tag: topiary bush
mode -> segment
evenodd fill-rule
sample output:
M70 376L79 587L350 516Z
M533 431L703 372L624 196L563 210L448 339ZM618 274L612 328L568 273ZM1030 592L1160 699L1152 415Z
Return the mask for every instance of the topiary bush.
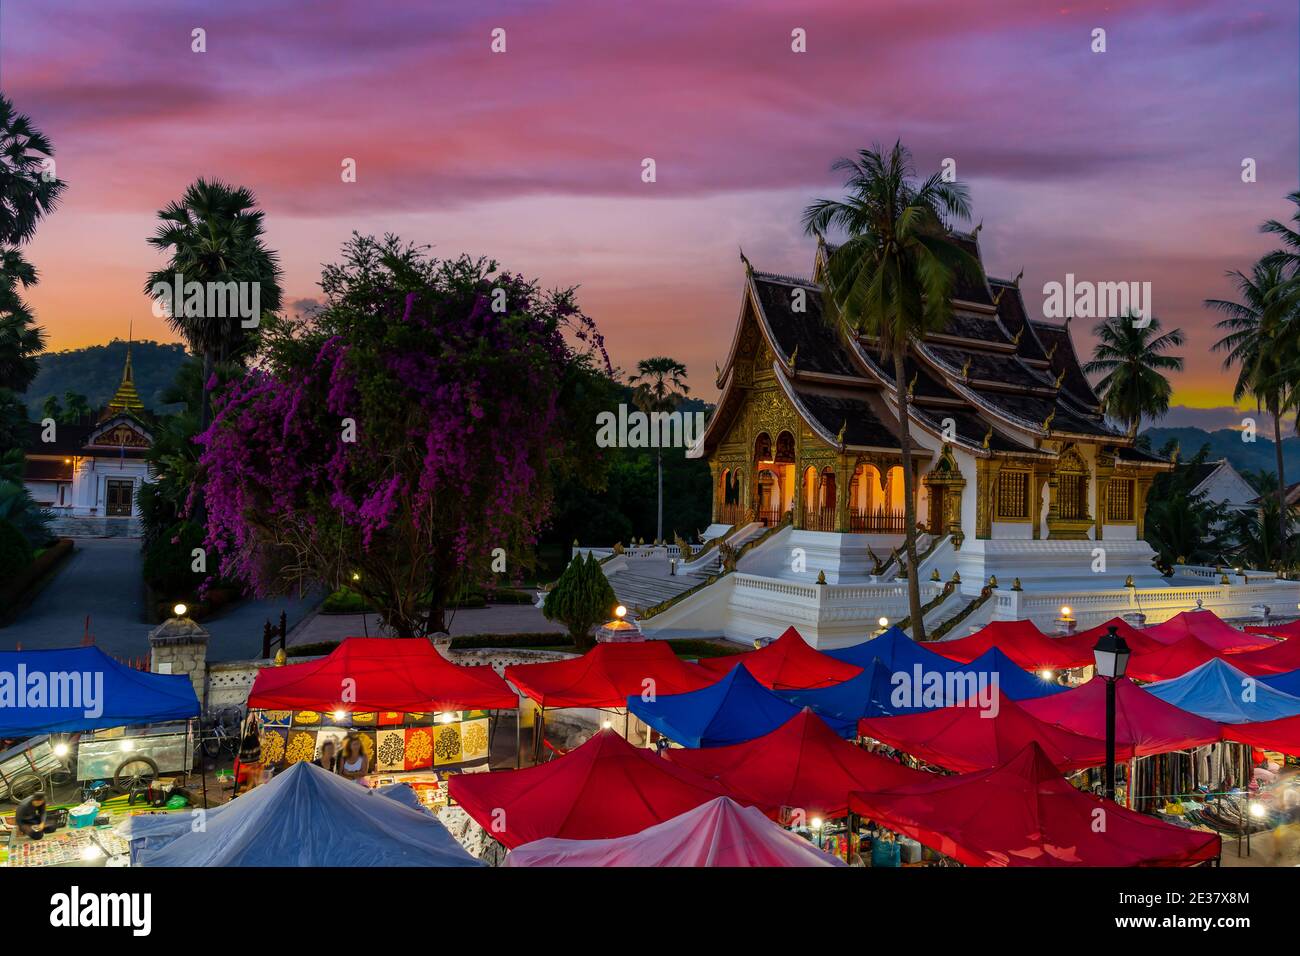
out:
M0 581L7 580L25 571L32 565L35 556L31 545L23 533L9 521L0 518Z
M547 619L559 621L565 625L578 648L591 648L595 642L590 633L594 626L610 619L617 602L614 592L595 558L589 551L585 559L580 555L573 559L546 596L542 610Z

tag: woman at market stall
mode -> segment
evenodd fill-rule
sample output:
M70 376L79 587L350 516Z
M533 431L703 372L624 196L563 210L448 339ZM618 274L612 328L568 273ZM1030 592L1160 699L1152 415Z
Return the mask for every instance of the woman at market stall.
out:
M318 758L313 762L318 766L332 773L337 771L337 763L336 744L331 740L327 740L320 745L320 753Z
M355 734L349 734L344 743L343 753L338 759L338 772L347 779L356 780L366 775L369 771L369 761L364 752L360 737Z

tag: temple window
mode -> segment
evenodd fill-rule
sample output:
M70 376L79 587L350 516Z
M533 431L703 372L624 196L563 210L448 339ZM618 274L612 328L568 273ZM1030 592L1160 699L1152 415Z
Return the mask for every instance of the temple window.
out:
M1029 501L1029 492L1030 476L1028 472L1002 472L998 477L996 518L1004 520L1028 520L1030 516Z
M1114 522L1130 522L1134 520L1134 480L1125 478L1110 478L1107 487L1107 501L1106 512L1108 520Z

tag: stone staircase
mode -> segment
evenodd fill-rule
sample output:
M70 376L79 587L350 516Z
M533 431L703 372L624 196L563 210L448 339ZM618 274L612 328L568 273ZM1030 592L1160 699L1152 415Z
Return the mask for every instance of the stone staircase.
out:
M677 575L670 575L666 557L662 564L655 562L646 567L628 568L609 574L608 578L620 603L628 607L645 609L653 607L705 582L709 577L718 574L722 567L722 559L716 548L705 556L705 562L689 571L680 570ZM767 529L760 525L748 529L732 537L729 543L738 548L765 533ZM650 562L637 562L642 566Z

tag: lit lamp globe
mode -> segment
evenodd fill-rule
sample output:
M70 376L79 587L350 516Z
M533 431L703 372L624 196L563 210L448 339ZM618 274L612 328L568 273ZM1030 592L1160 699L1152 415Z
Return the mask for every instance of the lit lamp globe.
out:
M628 610L624 605L620 604L614 608L614 618L599 628L596 635L597 641L607 643L643 641L643 637L635 624L626 620Z
M188 606L183 603L177 603L173 609L174 617L179 618L186 618L188 611Z
M878 618L878 630L877 634L882 634L889 628L889 620L885 615Z
M1059 635L1073 635L1076 629L1077 621L1073 615L1071 607L1067 605L1063 605L1060 609L1060 616L1057 621Z

